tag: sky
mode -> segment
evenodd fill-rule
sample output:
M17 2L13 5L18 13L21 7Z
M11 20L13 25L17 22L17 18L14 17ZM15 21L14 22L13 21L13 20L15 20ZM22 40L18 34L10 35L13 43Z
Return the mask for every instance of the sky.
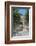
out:
M19 13L22 13L20 14L25 15L27 13L27 9L19 9Z

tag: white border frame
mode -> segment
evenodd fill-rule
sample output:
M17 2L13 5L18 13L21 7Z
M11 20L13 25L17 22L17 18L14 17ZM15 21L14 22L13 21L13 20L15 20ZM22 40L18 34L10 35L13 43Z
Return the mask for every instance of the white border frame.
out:
M32 40L32 6L31 6L27 5L29 6L25 5L10 5L10 40ZM29 36L25 36L23 37L24 36L21 37L17 36L19 37L15 36L17 37L11 37L11 7L30 7L29 14Z

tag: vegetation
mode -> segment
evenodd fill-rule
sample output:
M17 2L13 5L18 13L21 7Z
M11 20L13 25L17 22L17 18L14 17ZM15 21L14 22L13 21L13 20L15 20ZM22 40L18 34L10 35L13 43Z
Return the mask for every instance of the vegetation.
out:
M27 9L27 13L25 14L26 16L26 20L28 24L29 21L29 9Z
M20 10L16 8L13 8L13 11L14 23L16 23L16 24L20 22L20 16L18 12Z

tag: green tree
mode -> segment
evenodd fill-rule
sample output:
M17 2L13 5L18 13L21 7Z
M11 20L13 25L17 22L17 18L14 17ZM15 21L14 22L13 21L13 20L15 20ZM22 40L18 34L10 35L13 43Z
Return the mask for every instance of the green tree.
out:
M26 20L28 24L29 21L29 9L27 9L27 13L25 14L26 16Z
M16 23L16 24L20 22L20 16L18 11L20 10L17 8L13 8L13 11L14 23Z

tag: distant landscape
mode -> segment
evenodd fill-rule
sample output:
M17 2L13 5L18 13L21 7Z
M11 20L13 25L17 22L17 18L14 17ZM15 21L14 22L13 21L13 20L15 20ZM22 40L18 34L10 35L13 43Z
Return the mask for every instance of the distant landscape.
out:
M28 8L24 8L14 7L12 9L13 13L12 17L13 15L13 27L12 30L13 28L12 33L13 35L11 36L20 36L29 35L29 9Z

